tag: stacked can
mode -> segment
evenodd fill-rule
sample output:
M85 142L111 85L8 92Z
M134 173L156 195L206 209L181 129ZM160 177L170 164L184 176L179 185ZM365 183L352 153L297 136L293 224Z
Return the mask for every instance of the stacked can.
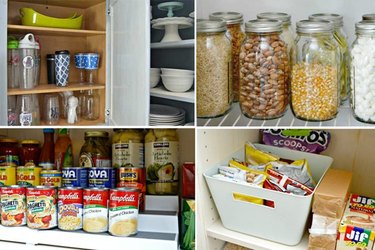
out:
M42 168L33 166L28 167L24 166L18 166L17 169L16 179L17 185L23 185L27 187L31 187L40 185L40 175Z
M25 187L17 185L13 185L8 187L1 187L0 198L1 224L4 226L19 226L26 225L26 191Z
M82 229L82 225L83 199L83 192L82 188L70 187L64 188L59 188L58 193L58 228L62 230L72 231Z

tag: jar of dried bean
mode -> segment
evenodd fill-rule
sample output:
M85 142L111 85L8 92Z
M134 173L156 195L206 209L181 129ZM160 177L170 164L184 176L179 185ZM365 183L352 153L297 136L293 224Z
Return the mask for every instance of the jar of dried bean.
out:
M230 39L232 47L232 76L233 98L234 103L239 101L240 70L239 56L240 52L242 43L245 37L245 34L242 28L243 20L243 14L236 12L217 12L210 14L210 20L225 20L227 28L226 36Z
M286 110L288 103L288 70L289 60L287 51L287 47L280 35L282 31L282 22L275 20L262 20L261 19L248 21L245 26L246 38L242 46L240 56L241 77L240 92L240 106L243 114L250 118L261 119L270 119L282 116Z
M340 85L340 97L341 103L347 99L349 90L349 51L346 32L344 32L343 25L343 16L336 14L327 14L322 13L318 14L309 15L309 19L315 21L324 20L332 22L334 31L333 35L338 45L340 53L339 81Z
M198 20L197 25L197 39L196 58L197 68L196 72L197 82L196 81L197 89L197 116L201 118L207 118L220 116L226 113L230 109L232 101L231 58L231 45L229 39L225 36L226 26L224 21L210 20Z
M338 76L340 61L339 50L336 42L333 36L333 27L330 21L318 21L304 20L297 23L297 40L296 62L292 68L291 95L291 105L295 116L300 119L312 121L321 121L333 119L336 115L338 111L339 95L340 86L338 80Z

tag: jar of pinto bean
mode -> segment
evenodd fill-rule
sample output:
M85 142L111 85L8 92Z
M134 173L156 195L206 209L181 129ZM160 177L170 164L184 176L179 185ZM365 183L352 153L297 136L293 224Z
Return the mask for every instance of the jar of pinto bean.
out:
M275 20L251 20L245 24L246 38L241 48L240 59L240 75L241 79L240 86L240 106L243 114L250 118L259 119L271 119L280 117L285 113L288 103L288 84L289 58L286 44L283 40L280 35L282 31L282 22Z

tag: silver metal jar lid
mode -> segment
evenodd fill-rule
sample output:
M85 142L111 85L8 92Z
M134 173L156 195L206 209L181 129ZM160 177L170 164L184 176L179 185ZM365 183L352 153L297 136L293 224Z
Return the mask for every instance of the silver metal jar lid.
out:
M226 29L226 23L222 20L214 20L201 19L197 20L197 30L198 34L200 32L224 32Z
M355 30L357 34L375 34L375 22L372 20L363 20L365 21L361 21L355 24Z
M213 12L215 13L211 13L209 17L210 20L222 20L228 24L239 24L243 23L243 14L236 12Z
M362 20L375 20L375 14L365 14L362 16Z
M263 19L256 19L248 21L245 25L245 31L248 32L262 32L266 33L273 32L281 32L282 30L282 22L277 20Z
M291 23L291 17L290 15L286 13L276 12L265 12L257 14L257 18L260 19L271 19L280 21L284 24L286 24L290 25Z
M323 20L332 22L334 26L334 28L339 28L343 27L343 16L338 14L328 13L316 13L318 14L313 14L309 16L309 19L315 21L319 21Z
M300 33L312 34L317 33L332 33L333 31L333 26L332 22L321 20L322 21L302 20L296 23L296 31Z

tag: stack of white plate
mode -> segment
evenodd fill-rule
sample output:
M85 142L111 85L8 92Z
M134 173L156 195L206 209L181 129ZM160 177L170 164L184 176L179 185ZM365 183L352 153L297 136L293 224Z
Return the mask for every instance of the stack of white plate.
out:
M150 126L175 126L184 125L185 123L185 111L182 109L165 105L154 104L150 104Z

